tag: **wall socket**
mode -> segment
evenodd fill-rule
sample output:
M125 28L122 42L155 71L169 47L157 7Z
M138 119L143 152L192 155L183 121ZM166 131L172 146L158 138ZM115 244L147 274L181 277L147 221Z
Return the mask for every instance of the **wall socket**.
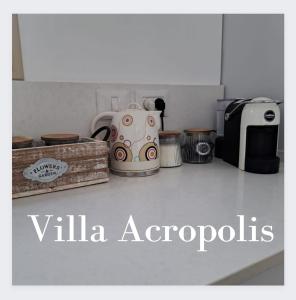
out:
M112 88L100 88L96 90L96 104L97 113L99 113L109 111L120 111L126 109L129 104L129 103L133 102L132 99L132 94L130 89L124 89L118 88L120 89Z
M137 89L135 93L135 98L137 103L141 103L142 106L144 102L144 101L149 102L153 101L158 98L162 98L167 104L168 102L169 95L168 90L164 89Z
M157 98L162 98L167 103L169 94L167 89L144 89L122 88L103 87L96 90L96 99L97 107L96 105L97 114L102 112L109 111L120 111L126 109L131 102L136 102L144 108L143 101L149 102L153 102Z

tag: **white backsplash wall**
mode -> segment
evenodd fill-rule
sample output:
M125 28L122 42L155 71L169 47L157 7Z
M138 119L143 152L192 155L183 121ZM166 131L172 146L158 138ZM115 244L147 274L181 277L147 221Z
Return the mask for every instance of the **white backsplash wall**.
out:
M98 91L111 89L128 91L131 102L135 101L140 91L147 91L151 90L151 93L161 90L167 92L166 107L165 129L177 129L181 130L192 127L200 127L215 128L215 115L216 99L224 97L224 86L214 85L205 86L169 85L114 84L80 83L34 82L26 82L14 81L12 87L13 102L12 103L12 131L13 135L28 135L38 139L42 134L50 132L74 132L84 136L90 136L90 124L93 117L97 114L101 112L100 98Z

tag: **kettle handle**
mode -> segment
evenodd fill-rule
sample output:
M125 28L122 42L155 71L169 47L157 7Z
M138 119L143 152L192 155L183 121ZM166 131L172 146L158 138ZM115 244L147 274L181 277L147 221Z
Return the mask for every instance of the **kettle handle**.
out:
M95 131L91 136L91 138L95 138L101 131L106 130L106 133L103 139L101 140L106 141L107 141L110 135L111 131L109 127L108 126L104 126L100 128Z
M92 133L95 132L96 128L96 125L99 120L103 118L113 118L117 112L104 112L99 114L94 117L91 123L91 131Z

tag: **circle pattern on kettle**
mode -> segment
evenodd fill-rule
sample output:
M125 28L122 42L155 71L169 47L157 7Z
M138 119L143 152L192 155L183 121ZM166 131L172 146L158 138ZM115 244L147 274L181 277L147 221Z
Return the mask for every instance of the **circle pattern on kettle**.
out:
M142 146L141 151L140 149L139 155L140 161L147 161L154 160L158 158L158 147L155 143L151 142L149 142Z
M111 127L111 141L113 142L117 139L118 133L118 132L117 128L113 125Z
M153 147L149 147L146 151L146 159L149 160L153 160L157 158L157 152L156 148L152 146Z
M133 122L133 117L130 115L124 115L122 119L122 124L125 126L130 126Z
M112 148L112 154L115 160L120 161L124 161L131 162L132 160L132 153L130 149L124 143L118 142L119 143L115 143Z
M117 160L125 161L127 156L127 153L125 149L120 147L118 147L115 151L115 156Z
M147 121L150 127L154 127L155 125L155 120L153 116L149 115L147 118Z

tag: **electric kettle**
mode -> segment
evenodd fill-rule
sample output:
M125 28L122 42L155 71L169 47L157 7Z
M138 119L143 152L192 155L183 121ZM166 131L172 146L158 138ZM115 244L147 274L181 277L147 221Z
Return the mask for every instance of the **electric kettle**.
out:
M159 139L158 132L160 128L160 115L161 111L146 111L137 103L130 103L127 110L116 112L104 112L97 115L92 121L91 126L92 137L104 129L107 129L107 134L104 139L107 140L110 134L110 144L111 172L123 176L145 176L154 174L159 170L160 164ZM112 119L110 128L103 127L96 130L96 123L103 118L110 118Z

